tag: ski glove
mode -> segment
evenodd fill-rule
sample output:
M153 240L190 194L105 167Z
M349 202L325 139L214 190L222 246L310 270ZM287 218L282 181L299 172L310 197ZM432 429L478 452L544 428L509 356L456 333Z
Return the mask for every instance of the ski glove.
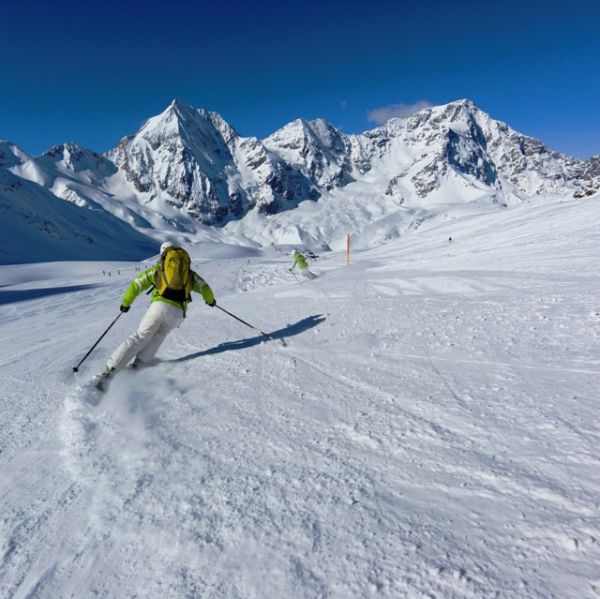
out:
M216 303L213 291L207 283L202 286L201 293L203 298L206 304L213 307Z
M208 302L206 302L208 306L213 307L216 305L216 301L214 298L212 301Z
M130 306L121 305L120 307L120 311L123 313L129 312Z

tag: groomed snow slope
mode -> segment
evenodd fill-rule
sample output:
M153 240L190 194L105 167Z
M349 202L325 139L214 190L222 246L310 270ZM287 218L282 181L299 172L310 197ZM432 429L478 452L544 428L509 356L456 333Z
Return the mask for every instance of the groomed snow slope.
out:
M600 231L600 202L594 200L532 204L439 224L426 221L419 230L378 248L354 254L351 266L343 266L343 254L326 254L312 265L321 278L300 284L287 271L291 258L274 254L208 258L207 249L198 248L197 269L214 285L219 304L289 343L265 342L234 320L195 301L183 326L171 335L159 353L160 362L140 372L122 372L102 398L82 386L120 340L136 326L146 306L145 295L111 329L77 382L68 373L118 312L120 296L133 274L134 264L70 263L0 268L6 287L0 290L1 351L0 468L0 596L5 597L536 597L594 597L600 595L600 429L598 422L600 375L600 277L597 266Z
M118 218L98 206L93 209L84 209L62 200L37 183L24 179L0 167L0 216L2 224L2 235L0 241L0 264L11 264L31 262L42 258L49 261L58 260L138 259L158 250L159 244L154 240L140 233Z

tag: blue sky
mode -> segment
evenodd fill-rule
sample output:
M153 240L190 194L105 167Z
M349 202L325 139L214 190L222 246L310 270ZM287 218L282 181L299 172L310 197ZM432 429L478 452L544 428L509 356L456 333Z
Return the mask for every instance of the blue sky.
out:
M539 138L554 149L583 158L600 153L600 2L588 0L566 2L529 0L495 2L479 0L362 1L190 1L148 2L107 0L64 2L4 2L0 18L0 139L9 139L34 155L54 144L70 140L100 152L113 147L121 137L134 132L146 118L162 111L175 96L196 106L216 110L242 134L263 137L295 118L325 118L348 134L374 128L381 118L414 105L439 104L470 97L482 109L521 132Z

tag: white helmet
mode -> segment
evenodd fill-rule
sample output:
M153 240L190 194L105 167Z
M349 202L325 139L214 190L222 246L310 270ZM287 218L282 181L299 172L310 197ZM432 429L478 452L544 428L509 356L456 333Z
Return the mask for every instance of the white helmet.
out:
M173 242L166 241L162 243L160 247L160 255L162 256L166 250L172 247L175 247L175 244L171 243Z

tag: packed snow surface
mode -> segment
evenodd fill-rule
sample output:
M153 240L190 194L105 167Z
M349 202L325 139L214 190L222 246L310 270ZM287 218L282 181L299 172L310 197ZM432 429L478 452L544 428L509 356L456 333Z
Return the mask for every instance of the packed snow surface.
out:
M593 200L528 203L498 211L429 222L378 248L354 252L347 266L342 252L324 253L310 265L320 278L308 282L288 272L292 257L273 251L219 249L219 244L192 246L195 267L214 287L219 304L275 338L271 341L196 298L182 327L172 333L149 368L120 372L104 396L90 389L88 382L117 344L136 327L149 301L145 295L119 320L74 377L69 373L118 313L120 297L141 263L59 263L0 267L0 506L0 597L244 597L600 597L600 345L600 202Z

